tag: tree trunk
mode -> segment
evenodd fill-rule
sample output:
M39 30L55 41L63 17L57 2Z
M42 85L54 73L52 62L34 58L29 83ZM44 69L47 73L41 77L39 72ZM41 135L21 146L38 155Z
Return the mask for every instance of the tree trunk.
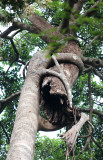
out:
M44 67L45 69L47 65L49 60L45 58L45 53L44 55L39 52L38 53L34 55L32 59L30 61L28 70L24 85L22 90L19 102L14 125L10 142L10 146L7 157L7 160L29 160L33 160L34 158L34 152L36 136L37 131L38 127L39 119L39 112L40 94L40 80L41 72Z
M67 105L68 105L66 101L68 98L67 99L67 94L64 86L61 80L56 77L48 76L48 77L46 76L43 81L41 89L42 96L41 101L41 106L45 108L45 106L47 111L46 114L47 117L51 123L56 124L62 120L64 116L67 120L69 118L68 115L63 115L63 113ZM69 41L67 46L62 49L61 54L60 66L62 69L68 81L69 87L70 85L70 90L71 98L72 100L72 88L79 75L79 69L76 65L71 62L70 63L65 60L65 64L63 61L63 60L65 56L65 53L68 53L68 55L71 53L75 55L80 58L81 58L82 54L81 50L77 42L73 41ZM59 72L56 66L49 66L49 69L53 70L57 72ZM72 106L72 102L68 102L71 103L71 108ZM64 57L62 57L62 53L63 55ZM51 110L54 109L54 111ZM51 114L52 111L52 116ZM62 115L62 119L61 117ZM58 60L58 57L57 58ZM53 113L54 112L56 113Z
M45 57L48 53L48 51L44 51L46 52L44 53L40 52L36 53L30 61L28 70L24 85L21 94L20 98L14 126L10 143L10 146L7 158L7 160L20 160L18 159L27 160L33 160L34 158L34 149L36 137L36 134L39 127L38 125L39 123L39 114L40 94L40 86L42 75L42 70L47 68L50 64L50 60ZM61 66L69 82L70 86L71 89L79 74L79 70L78 67L73 64L65 64L63 63L59 66ZM66 92L63 85L60 80L54 77L51 77L50 83L49 83L51 87L50 94L54 95L54 100L53 104L55 104L55 96L58 94L66 95ZM69 54L69 52L73 53L80 57L81 57L81 51L76 42L70 41L68 44L62 51ZM45 85L48 85L49 78L48 77L43 80L42 88L42 90ZM52 67L53 71L57 67ZM60 127L59 125L58 130Z
M38 88L32 78L32 77L27 76L29 77L27 77L22 90L18 107L18 111L17 109L15 124L13 129L12 136L10 142L10 146L7 158L7 160L20 160L18 159L25 160L33 160L34 158L34 149L36 136L38 125L39 107L39 85Z
M41 57L42 57L40 52L38 52L31 60L29 64L29 66L27 74L23 88L21 94L20 98L16 115L16 117L12 134L10 142L10 146L7 157L7 160L29 160L33 160L34 158L34 152L36 136L37 131L38 127L39 119L39 104L40 100L39 89L39 82L40 78L39 75L40 71L36 73L38 67L39 70L39 66L41 61ZM42 68L43 65L45 65L45 60L40 67ZM38 60L35 60L36 59Z

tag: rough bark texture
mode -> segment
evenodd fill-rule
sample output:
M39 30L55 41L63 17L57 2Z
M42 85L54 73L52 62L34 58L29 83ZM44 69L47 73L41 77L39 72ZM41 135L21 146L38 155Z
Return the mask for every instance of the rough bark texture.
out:
M66 141L67 145L67 151L66 160L68 160L69 156L69 154L73 148L75 143L76 143L77 138L80 130L81 130L82 127L85 123L86 122L90 119L89 118L85 113L81 113L81 117L79 122L76 124L69 130L64 134L59 135L63 138L61 139L64 139Z
M43 36L40 37L47 43L51 43L50 42L54 41L55 37L56 38L60 39L63 38L63 35L58 32L57 29L52 26L42 18L36 14L34 13L30 18L30 20L33 25L33 26L37 33L39 33L43 32Z
M68 104L67 103L67 94L65 88L63 84L58 78L50 76L44 78L41 88L42 97L41 98L41 106L45 108L46 106L46 113L47 119L48 117L51 123L56 124L64 119L65 115L64 117L63 112L65 112L65 108L66 108ZM63 70L65 74L69 84L70 88L71 91L72 89L72 87L78 77L79 73L79 71L78 67L71 62L71 63L61 63L60 66ZM70 41L66 47L62 49L63 54L68 53L68 54L71 53L75 54L79 57L81 57L82 53L80 48L78 44L74 41ZM58 70L56 66L53 66L48 69L50 69L58 72ZM67 116L66 118L68 119Z
M17 113L14 127L11 139L9 152L8 153L7 160L12 160L17 159L15 160L23 159L32 160L34 157L34 148L35 144L36 134L38 128L39 118L39 113L40 93L40 83L42 83L42 74L43 68L48 68L49 65L51 60L50 60L44 57L48 54L48 51L44 51L46 52L44 53L41 51L34 55L30 62L28 71L24 85L21 94ZM79 71L78 67L72 64L61 64L62 67L64 71L65 72L71 87L72 89L72 86L77 78L79 73ZM55 99L56 95L60 95L66 94L64 87L60 81L61 80L54 78L56 77L51 77L51 81L50 82L51 86L51 90L52 96L54 93L54 99ZM75 42L69 42L68 47L64 48L63 52L71 52L81 56L79 47L78 46ZM60 129L63 125L53 126L51 123L51 129L48 130ZM54 105L56 102L58 99L52 101ZM48 83L48 77L47 80L45 79L46 81L46 86ZM44 128L39 126L39 129ZM55 67L54 66L52 69L54 68L55 71ZM60 83L61 87L58 85ZM49 125L48 129L50 127L50 123ZM60 90L58 92L57 88L58 89ZM29 129L28 131L28 127L29 125ZM25 123L24 121L25 118Z
M41 52L39 52L32 58L29 64L29 67L25 81L21 94L19 102L18 109L16 114L16 118L13 130L12 135L10 142L10 146L7 157L7 160L25 160L33 160L34 158L34 152L36 136L37 131L38 127L39 119L39 104L40 100L39 89L40 84L39 83L41 72L37 71L38 68L38 70L44 66L44 67L46 66L48 61L44 56L40 56L41 54ZM35 62L35 57L38 60L36 61ZM42 58L42 62L41 60Z
M10 148L8 153L7 160L12 160L16 159L17 160L21 159L30 160L28 159L33 160L34 154L34 150L36 134L38 126L39 107L39 89L36 85L32 78L30 77L28 77L25 82L23 89L21 93L20 99L18 107L18 110L16 116L15 124L13 129L12 136L10 142ZM29 127L29 131L28 129Z

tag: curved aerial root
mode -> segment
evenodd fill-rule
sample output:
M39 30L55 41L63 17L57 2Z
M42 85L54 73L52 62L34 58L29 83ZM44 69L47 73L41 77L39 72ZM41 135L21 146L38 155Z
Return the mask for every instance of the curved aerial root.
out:
M69 154L72 150L76 142L79 132L84 124L85 124L85 122L89 121L89 119L88 115L84 114L86 113L81 113L81 117L77 124L76 124L69 130L64 134L60 134L60 137L66 141L67 145L67 155L66 159L68 159L69 155Z

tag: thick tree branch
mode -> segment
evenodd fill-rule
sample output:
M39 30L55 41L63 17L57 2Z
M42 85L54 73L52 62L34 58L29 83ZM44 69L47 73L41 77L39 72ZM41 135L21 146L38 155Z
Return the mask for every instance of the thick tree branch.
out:
M57 57L57 61L60 63L68 63L76 65L79 69L80 75L82 73L83 69L84 66L82 61L80 57L73 53L56 53ZM45 52L40 51L36 54L35 54L33 58L36 57L34 58L38 61L34 62L36 63L36 67L37 69L41 63L42 66L42 63L44 63L45 67L43 68L47 68L55 63L52 61L54 60L45 58L49 53L46 49ZM36 68L36 71L34 72L38 72ZM43 59L43 62L41 60Z
M63 31L63 33L67 33L69 30L69 23L70 17L72 10L72 9L74 5L77 1L78 0L65 0L64 3L64 12L63 10L64 14L64 18L63 18L59 28L60 31Z
M11 32L16 30L19 29L19 28L13 25L14 26L11 26L6 30L2 33L0 35L1 39L2 38L8 37L6 36L11 33Z
M20 29L18 30L20 31L25 30L27 30L31 32L32 33L36 33L37 35L38 31L36 31L34 27L27 24L26 24L19 22L13 22L13 25L11 26L5 31L0 35L1 38L4 38L8 36L8 33L9 35L12 31ZM19 31L16 32L17 34L18 32ZM15 36L15 35L14 34L14 36Z
M85 66L83 70L83 74L86 73L87 73L91 71L93 71L95 75L97 75L103 82L103 76L98 72L100 71L95 70L97 69L93 67L88 65L88 68L86 65L86 68Z
M54 30L57 30L48 23L49 25L46 26L45 22L43 26L42 21L40 21L41 19L38 20L36 24L35 17L34 15L33 20L31 17L31 22L32 20L33 25L30 25L19 22L13 22L13 25L10 27L0 35L1 38L7 38L7 35L11 33L12 31L20 29L18 30L20 31L18 31L10 37L13 38L11 37L16 35L15 34L23 30L26 30L30 32L35 34L39 34L39 35L41 38L42 39L47 43L49 43L53 41L54 41L53 38L54 36L54 38L59 37L56 39L60 39L64 37L58 32ZM38 14L37 17L39 17ZM45 21L47 23L44 19L43 21ZM37 18L36 19L37 21Z
M19 92L14 93L10 96L9 97L2 100L0 100L0 103L4 103L10 101L16 96L20 95L21 91L17 91Z
M53 28L47 21L35 13L33 13L33 14L29 19L33 25L34 27L35 29L36 27L36 31L37 29L39 33L43 31L44 32L46 32L48 30L52 30Z
M72 26L76 25L78 28L80 26L77 22L73 21L77 19L79 14L82 9L83 5L87 0L78 0L77 3L74 4L71 14L70 23L69 21L70 26L74 25ZM72 33L75 34L75 30L71 28L70 31L71 35Z
M0 100L0 113L2 113L2 112L5 108L7 103L17 96L20 95L21 91L19 91L17 92L12 94L12 95L7 98Z
M100 116L101 119L103 117L103 113L102 113L95 109L93 109L93 113L99 116ZM80 108L77 109L80 111L81 111L89 113L90 111L90 109Z
M84 67L83 72L83 73L87 73L93 70L93 67L91 66L86 67L88 66Z
M63 38L62 34L59 33L61 32L55 31L57 30L53 27L43 19L39 16L35 14L33 14L31 18L30 19L30 20L32 24L33 25L29 25L19 22L14 22L13 25L19 29L24 30L26 30L32 33L39 34L39 35L41 38L42 39L47 43L49 43L53 41L54 41L53 38L53 36L55 40L56 36L58 40L59 39Z
M55 30L57 29L52 26L46 21L41 17L38 15L34 13L33 14L29 19L33 25L33 26L37 33L41 33L42 31L43 35L41 35L41 37L46 43L50 43L50 42L54 41L53 38L55 39L55 38L59 39L63 38L63 35L59 32Z
M90 65L96 68L102 67L103 69L103 60L95 58L85 57L83 55L82 60L84 63L85 64Z

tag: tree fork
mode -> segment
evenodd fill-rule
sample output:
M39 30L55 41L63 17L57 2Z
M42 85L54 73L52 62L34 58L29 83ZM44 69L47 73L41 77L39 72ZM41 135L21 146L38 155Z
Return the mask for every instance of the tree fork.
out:
M69 154L71 150L72 150L78 136L79 132L81 128L85 123L87 120L89 124L94 130L94 128L90 122L89 123L89 118L85 113L81 113L81 117L77 124L74 125L71 129L67 131L65 135L64 134L60 135L67 143L67 152L66 159L68 159ZM62 81L64 85L66 90L69 103L70 108L72 109L72 102L71 91L67 80L62 69L61 68L55 56L52 56L52 58L54 61L54 62L60 73L53 71L49 69L50 70L46 69L45 68L44 73L53 75L57 77ZM60 127L60 125L56 126L54 125L54 129L52 125L51 123L51 126L47 120L45 120L44 124L45 122L48 127L48 124L51 130L52 130L56 129ZM69 109L68 108L66 109L68 113L72 111L67 110ZM92 134L87 135L90 137L91 135ZM47 128L45 127L44 127L45 129ZM76 114L75 116L77 116ZM74 115L74 112L73 113ZM43 125L42 126L43 128Z
M78 59L81 59L82 53L80 48L78 44L74 41L69 41L67 46L62 49L61 53L57 53L57 59L60 63L60 67L61 67L67 79L68 83L70 87L70 90L72 90L72 87L77 79L79 75L79 72L80 68L83 69L83 65L82 61L78 61ZM52 99L53 95L58 98L59 98L60 95L61 99L63 97L67 97L67 94L63 84L62 83L57 77L56 77L49 76L44 78L41 86L41 90L43 94L42 97L43 97L41 102L42 102L41 104L45 106L45 104L48 106L50 105L51 106L52 104L52 108L55 105ZM53 70L58 72L58 71L57 67L52 65L52 66L53 67L49 66L49 69ZM69 57L67 56L71 57L69 62L65 60L65 62L62 60L66 59L66 56ZM48 97L49 101L48 100L47 104L44 102L46 101L45 97ZM60 60L58 57L59 54ZM74 60L73 58L74 55ZM61 105L60 102L59 104ZM61 58L60 56L61 54ZM81 66L82 64L82 68ZM77 67L79 66L79 68ZM48 91L47 89L48 87ZM78 66L77 65L78 63Z
M43 67L44 69L48 68L49 64L50 64L50 60L45 57L46 54L48 54L48 50L45 55L41 51L36 54L33 57L30 61L28 69L27 74L23 88L21 94L17 112L16 117L15 123L10 143L10 148L8 153L7 160L14 160L14 159L19 160L19 158L27 160L33 160L34 156L34 150L36 135L39 123L39 105L40 101L39 97L40 91L39 85L40 87L40 81L42 73ZM79 70L77 66L73 64L63 64L63 63L59 65L62 66L63 70L66 74L68 80L71 85L71 89L75 81L78 77L79 73ZM74 42L69 42L68 46L63 49L62 51L64 54L68 53L73 53L79 57L81 57L81 51L77 44ZM64 87L61 81L58 79L59 83L60 82L62 87ZM57 83L53 83L52 90L55 84L58 86L58 83ZM29 115L31 114L32 119L29 119L30 116ZM26 122L26 124L24 124L24 118ZM55 82L55 77L53 77L54 81ZM64 93L66 94L65 90L64 88ZM62 53L60 53L61 55L62 58ZM27 136L28 138L28 139L26 138ZM25 96L25 101L24 99ZM36 62L35 60L36 58ZM29 138L29 142L28 140ZM16 155L15 153L16 151Z

